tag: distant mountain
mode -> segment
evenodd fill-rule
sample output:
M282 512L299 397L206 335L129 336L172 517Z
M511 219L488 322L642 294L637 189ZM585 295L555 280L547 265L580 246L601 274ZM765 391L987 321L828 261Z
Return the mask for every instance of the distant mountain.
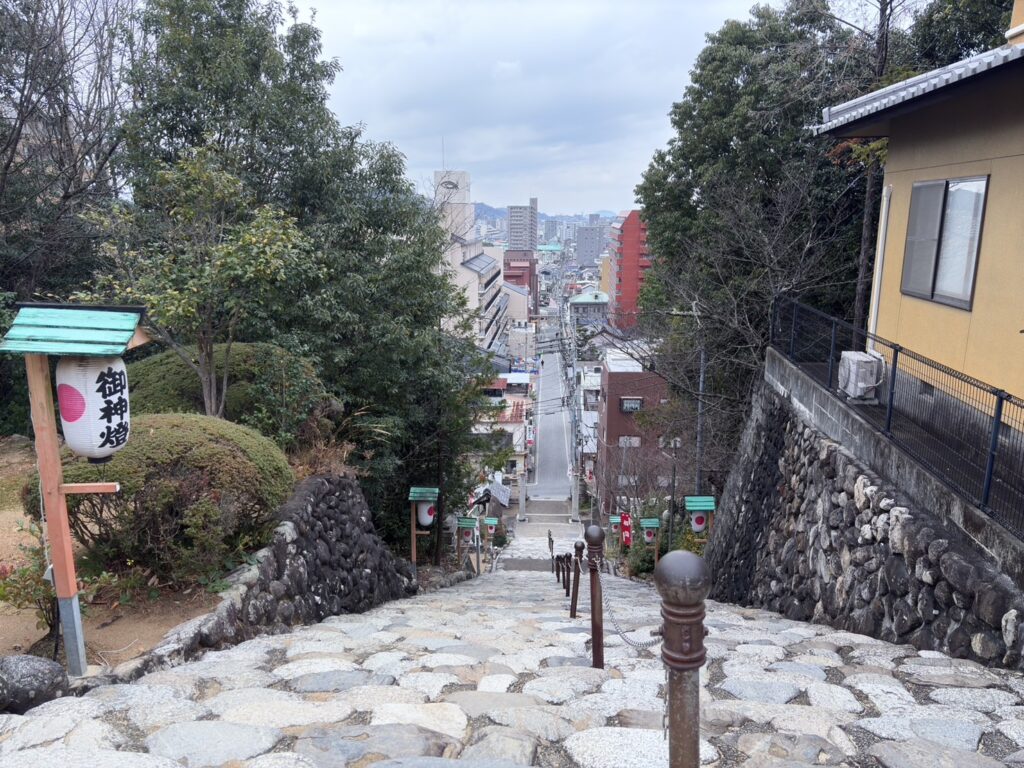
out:
M475 217L478 219L484 219L507 218L507 207L495 208L488 205L486 203L474 202L475 210Z

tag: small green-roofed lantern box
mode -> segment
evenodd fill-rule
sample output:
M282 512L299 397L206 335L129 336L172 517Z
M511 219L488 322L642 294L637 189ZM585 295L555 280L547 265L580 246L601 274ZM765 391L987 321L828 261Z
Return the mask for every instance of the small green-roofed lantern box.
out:
M685 508L687 512L715 512L715 500L713 496L686 496L684 499Z
M408 501L436 501L439 494L439 489L435 487L410 487Z
M17 304L18 311L13 323L0 342L0 352L16 354L42 354L60 356L92 356L99 357L120 356L135 343L139 324L144 314L144 306L108 306L40 304Z
M52 580L61 624L68 670L72 676L84 676L87 665L72 541L69 527L66 496L77 494L117 493L121 489L117 482L64 483L49 356L59 357L54 375L64 446L98 464L106 461L126 444L130 431L130 413L126 372L122 356L126 351L151 340L139 325L145 313L145 307L35 303L19 303L13 323L0 340L0 353L24 356L42 503L46 521L46 538L52 566Z
M621 515L610 515L609 518L609 526L613 534L617 534L620 532L621 524Z

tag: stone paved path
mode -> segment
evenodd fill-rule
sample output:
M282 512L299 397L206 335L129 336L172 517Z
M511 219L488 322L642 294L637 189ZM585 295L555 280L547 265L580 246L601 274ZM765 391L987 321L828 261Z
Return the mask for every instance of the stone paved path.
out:
M335 768L373 765L377 768L507 768L516 765L580 768L653 768L667 765L667 747L660 730L664 676L658 648L638 652L613 635L606 638L606 671L588 668L589 618L584 594L581 619L568 620L566 599L548 572L500 571L440 592L388 604L363 615L342 616L283 635L258 638L183 666L149 674L134 684L98 688L85 696L52 701L22 716L0 716L0 765L4 768L200 768ZM781 766L822 765L969 768L1024 761L1024 680L1018 674L987 670L976 665L758 611L709 604L709 665L702 670L702 758L707 765ZM657 594L648 586L605 575L606 590L619 622L641 640L659 623ZM536 543L520 541L505 556L524 557Z

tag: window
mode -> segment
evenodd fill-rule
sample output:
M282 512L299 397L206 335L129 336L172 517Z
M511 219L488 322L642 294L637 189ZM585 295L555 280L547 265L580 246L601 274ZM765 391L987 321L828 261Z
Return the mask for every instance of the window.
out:
M623 435L619 437L618 442L619 447L640 447L641 443L641 438L638 436Z
M641 411L643 406L643 398L639 397L620 397L620 412L625 413L635 413Z
M970 310L972 301L974 281L983 217L988 177L976 177L914 183L911 199L901 289L902 293Z

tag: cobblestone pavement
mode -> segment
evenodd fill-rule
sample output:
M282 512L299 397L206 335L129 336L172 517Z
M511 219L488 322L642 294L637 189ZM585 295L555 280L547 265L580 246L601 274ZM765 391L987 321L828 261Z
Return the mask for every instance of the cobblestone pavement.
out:
M284 635L261 637L175 668L151 673L133 684L101 687L80 698L54 700L21 716L0 716L0 765L4 768L199 768L332 768L373 765L377 768L507 768L518 764L566 768L649 768L667 765L667 747L661 732L664 674L658 647L638 652L610 630L606 642L606 671L589 668L589 616L585 589L581 591L581 619L567 619L567 600L549 572L500 571L446 590L388 604L365 614L338 617ZM709 603L708 665L702 670L702 759L708 765L780 766L823 765L969 768L1024 761L1024 679L1020 676L819 626L790 621L765 612ZM660 621L658 597L650 586L604 575L604 583L614 615L634 640L645 640ZM525 556L536 543L520 541L503 555Z

